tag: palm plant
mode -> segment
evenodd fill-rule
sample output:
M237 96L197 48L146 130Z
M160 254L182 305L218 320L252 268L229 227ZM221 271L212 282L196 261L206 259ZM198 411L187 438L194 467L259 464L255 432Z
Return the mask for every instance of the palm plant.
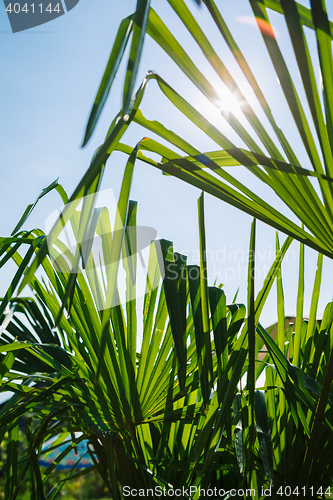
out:
M33 498L44 498L43 485L55 465L42 473L37 465L42 443L49 437L60 434L60 440L72 436L68 450L80 440L88 438L96 468L115 498L120 498L122 485L146 488L154 484L209 487L216 485L226 490L243 484L236 465L243 471L252 497L274 479L276 484L331 485L331 406L332 355L327 333L332 331L331 303L321 323L315 321L321 271L317 272L309 324L303 323L302 298L303 249L301 253L300 281L295 335L287 331L288 351L285 346L283 292L278 279L279 332L276 345L259 323L260 313L292 238L287 238L256 298L254 288L255 221L252 226L249 267L247 320L244 306L233 304L227 307L223 290L206 285L203 198L199 200L199 218L201 261L199 268L187 266L184 258L173 252L171 242L161 241L162 256L159 260L152 245L149 269L161 284L155 289L148 278L144 306L142 350L137 349L137 325L133 274L136 264L136 242L129 228L135 224L135 205L128 200L135 161L140 159L235 206L332 258L331 91L331 32L324 1L312 2L311 11L291 0L249 0L312 167L302 167L282 130L277 126L266 99L213 0L204 3L256 95L275 135L269 135L183 1L167 0L228 88L242 100L241 108L257 137L249 134L231 111L222 113L248 149L236 148L230 139L208 121L156 73L149 72L137 92L133 95L145 34L149 34L214 105L219 106L219 96L146 0L138 0L136 12L121 23L87 127L85 143L89 140L105 102L131 35L132 39L124 87L123 108L111 124L105 139L69 200L56 182L41 194L55 187L67 204L47 239L41 231L19 231L33 207L29 207L10 237L1 241L1 267L12 258L19 268L1 304L2 325L1 350L6 353L1 360L2 388L16 392L0 415L2 437L9 426L6 496L16 499L23 476L30 471ZM105 211L101 212L96 228L103 241L103 260L116 263L102 279L92 258L83 274L78 272L78 262L85 252L80 244L72 257L59 238L63 224L72 221L78 242L92 224L95 202L109 155L117 149L129 154L113 234L97 227L110 225ZM219 151L203 152L157 122L146 119L139 108L150 80L155 80L163 93L180 111L218 144ZM309 124L269 22L266 7L285 15L318 141L313 140ZM224 170L224 166L243 165L282 199L303 224L297 225ZM303 26L315 30L323 82L323 108L320 101ZM142 139L134 148L119 142L131 122L136 122L171 144L169 148L151 138ZM30 443L18 477L17 435L19 417L28 412L27 435ZM122 248L127 279L127 306L112 305L117 294L117 274ZM255 390L256 381L266 364L257 365L257 353L263 341L268 351L264 400ZM49 252L50 244L61 249L57 259L64 269L69 258L72 272L64 273L53 267ZM27 283L35 291L35 298L19 298ZM291 476L293 465L305 461L300 477ZM160 154L160 163L149 158L144 151ZM83 196L87 199L79 213L77 207ZM245 388L239 387L243 374L247 375ZM22 245L28 245L28 252L21 256ZM99 311L101 296L107 305ZM39 265L46 277L38 277ZM174 145L185 154L181 155L173 150ZM161 262L166 274L162 280ZM310 176L319 184L315 189ZM235 450L230 446L234 434Z
M75 466L70 478L97 470L114 498L122 497L122 487L146 489L157 485L172 488L192 487L191 493L196 499L199 490L194 487L216 487L226 492L241 482L232 437L235 424L232 419L233 401L242 377L248 369L248 389L241 394L249 401L249 417L255 411L254 380L261 372L255 373L255 350L260 348L254 337L254 327L291 241L287 239L279 252L262 289L255 301L252 276L249 283L249 318L245 320L246 306L235 303L228 305L222 288L207 286L203 196L199 200L199 221L201 248L201 267L186 265L186 257L173 252L171 242L162 240L160 258L154 241L151 245L143 312L143 328L141 349L137 344L138 337L135 293L136 245L136 203L127 201L122 257L126 273L126 307L118 303L110 308L105 348L101 357L104 311L99 308L101 296L105 296L112 273L98 275L99 261L91 254L84 270L76 274L76 285L69 304L67 300L72 273L63 271L75 265L75 257L59 239L56 244L60 250L55 263L53 251L42 262L44 276L34 276L30 283L35 297L11 297L19 278L18 273L2 303L1 352L7 352L1 357L2 389L15 392L0 414L2 436L8 431L6 498L16 498L25 475L31 473L32 498L45 498L44 485L59 461L81 440L89 439L89 452L95 465L87 470L75 472ZM274 475L268 432L261 441L262 465L255 430L270 428L266 410L258 413L266 404L259 399L256 404L257 424L252 421L254 454L245 465L252 484L267 485ZM3 241L1 266L12 257L22 275L28 271L20 252L25 244L29 245L28 256L42 248L44 234L39 230L21 232ZM103 262L110 262L110 255L117 244L117 231L112 234L107 209L102 209L96 222L96 232L101 235ZM39 470L38 461L43 441L56 436L58 441L68 442L68 447L46 471ZM23 457L18 457L18 426L21 415L26 415L26 428L29 447ZM84 208L74 214L73 225L77 238L84 213ZM119 213L128 192L122 189L118 205ZM47 497L54 498L63 484L59 484ZM66 202L65 192L55 183L52 187L57 187ZM248 344L252 353L247 363ZM255 243L253 230L251 251ZM241 414L236 412L236 423ZM162 281L161 268L165 273Z
M55 260L53 251L42 262L44 276L34 276L30 283L35 297L12 297L9 292L2 302L8 306L2 320L1 353L2 390L12 390L14 394L0 414L2 436L8 431L6 498L16 498L25 475L30 472L32 498L45 498L45 485L56 465L80 440L89 439L89 452L95 465L86 470L75 472L75 465L68 479L97 470L114 498L122 498L122 487L146 490L158 486L172 489L192 487L191 496L198 498L198 487L217 488L226 499L230 490L242 487L241 473L245 473L248 486L256 492L270 485L294 485L293 466L302 454L323 382L330 351L326 333L332 330L332 304L328 305L321 325L315 322L322 261L320 254L307 333L304 342L298 334L288 334L289 348L284 343L283 295L281 279L277 280L279 295L279 331L276 345L259 323L260 313L276 277L280 278L282 260L291 242L288 237L281 250L277 247L277 256L259 294L254 298L254 278L255 222L252 228L249 270L248 317L245 306L234 302L228 305L222 288L207 286L203 195L199 199L199 223L201 266L187 266L185 256L173 252L171 242L162 240L160 258L155 243L151 244L143 311L143 328L141 350L138 344L134 271L136 267L136 203L128 201L122 254L126 275L126 306L118 304L110 308L109 327L103 358L100 357L104 311L100 310L100 297L106 294L108 276L101 278L97 256L91 255L83 271L78 273L71 303L66 302L72 274L64 271L74 267L75 257L59 239L56 244L60 251ZM324 416L325 429L320 429L319 438L325 452L314 455L314 467L309 475L310 485L330 485L332 462L329 451L332 438L329 407ZM37 254L44 238L40 229L29 232L24 231L6 239L2 249L2 266L11 257L22 273L28 272L19 251L26 243ZM101 235L103 261L108 263L113 247L117 245L117 232L112 235L107 209L102 209L96 222L96 232ZM61 440L69 446L46 471L37 466L43 442L58 436L54 446ZM29 447L22 456L18 456L18 426L21 415L26 415L26 428ZM254 387L266 365L265 399ZM73 225L77 235L84 209L74 214ZM264 342L268 351L264 362L257 363L258 353ZM300 305L296 322L296 332L305 328ZM47 498L55 498L64 482L49 492ZM292 456L288 442L291 437L294 441ZM312 345L319 340L320 349L313 350ZM63 190L55 183L62 196L66 200ZM300 287L299 304L303 300ZM123 199L117 203L120 211ZM304 269L301 264L300 281Z

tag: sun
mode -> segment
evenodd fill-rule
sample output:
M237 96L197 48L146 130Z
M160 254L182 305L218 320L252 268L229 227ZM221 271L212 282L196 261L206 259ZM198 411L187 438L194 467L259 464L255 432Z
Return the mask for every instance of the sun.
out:
M228 115L232 114L239 118L242 116L241 103L239 99L225 86L220 86L216 89L218 96L218 100L214 103L213 103L203 96L196 100L196 108L207 120L213 124L221 120L221 116L227 117Z
M241 102L226 86L223 90L218 92L219 96L219 101L216 105L221 113L226 113L230 112L239 117L242 113L241 106Z

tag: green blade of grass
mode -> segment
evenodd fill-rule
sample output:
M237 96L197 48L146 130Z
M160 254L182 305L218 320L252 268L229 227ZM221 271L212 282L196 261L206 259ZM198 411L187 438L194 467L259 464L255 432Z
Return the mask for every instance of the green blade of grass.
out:
M109 334L109 321L111 314L111 309L113 304L120 256L126 225L128 210L129 197L133 174L137 153L140 147L138 143L130 156L125 169L121 190L118 203L116 218L114 226L114 237L112 243L110 257L110 264L107 270L106 308L103 312L102 319L101 340L99 350L99 362L96 374L96 383L104 363L104 353L107 343L107 337Z
M95 99L88 121L83 142L82 147L86 145L90 138L95 128L104 106L122 60L126 47L133 28L133 14L123 20L120 24L112 49L108 62Z
M163 258L163 263L165 275L163 281L166 300L168 307L171 329L174 342L176 355L178 360L178 368L179 384L182 391L185 387L186 373L186 356L185 333L186 326L184 323L184 318L182 312L182 305L184 302L180 300L180 294L177 288L179 281L184 279L183 274L184 262L179 262L182 260L175 257L173 250L172 243L166 240L161 240L161 247Z
M304 245L300 244L299 269L299 275L298 288L297 299L296 314L295 337L294 341L293 358L292 358L294 366L299 366L299 363L302 356L302 338L303 316L304 290Z
M271 432L270 425L267 413L265 398L264 394L260 391L256 390L255 393L255 405L256 427L259 442L260 450L265 472L271 487L273 484L273 456L272 451Z
M132 96L141 57L144 40L145 38L150 8L150 0L138 0L134 17L133 33L125 80L123 92L123 115L128 116L133 108Z
M50 185L43 189L41 193L38 196L33 204L29 204L24 213L17 224L13 230L11 234L12 235L16 234L23 225L37 204L39 200L54 189L56 189L64 200L64 191L61 185L58 184L58 179L54 180Z
M200 248L200 287L201 303L202 317L203 339L204 348L203 353L204 362L203 369L206 374L208 387L211 387L213 379L213 372L211 352L210 329L209 311L208 290L208 283L206 255L206 242L205 227L204 204L204 193L203 192L198 199L199 238Z
M324 106L328 133L331 149L333 145L333 128L332 124L333 116L333 100L332 96L333 88L333 65L330 27L324 0L319 0L315 2L311 0L311 10L313 22L316 34L318 52L323 83L323 92Z
M251 498L254 498L253 491L257 492L257 477L254 459L254 455L256 435L255 412L255 344L256 326L255 303L255 253L256 231L256 220L254 219L251 226L250 246L249 251L248 278L248 354L249 360L247 376L248 398L248 408L247 439L245 445L245 451L246 459L245 468L248 486L251 488Z

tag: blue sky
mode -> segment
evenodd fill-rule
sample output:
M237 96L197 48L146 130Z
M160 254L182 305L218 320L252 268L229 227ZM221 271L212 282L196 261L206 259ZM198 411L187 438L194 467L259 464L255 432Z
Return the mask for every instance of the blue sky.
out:
M121 67L99 124L88 146L80 148L87 119L120 21L135 10L135 1L112 2L108 0L80 0L79 4L67 14L47 24L16 34L11 33L4 6L0 2L0 65L2 69L0 79L1 186L3 215L0 221L0 236L9 235L28 203L32 202L43 188L59 176L59 181L70 194L86 170L94 150L100 145L112 120L121 107L121 95L125 66ZM198 254L197 209L198 190L139 162L136 166L131 197L139 201L139 223L156 228L160 237L172 240L177 251L188 254L190 262L196 263ZM210 196L206 196L207 247L210 252L209 271L210 282L224 283L229 301L240 286L239 300L246 301L246 256L249 240L251 217ZM252 15L247 0L224 1L224 15L272 107L273 114L301 158L304 168L308 165L288 110L280 102L281 90L267 55L258 28L243 19ZM218 124L238 145L243 146L222 118L213 113L197 89L188 84L178 68L147 37L139 72L137 86L149 70L155 70L210 119ZM162 97L155 84L151 83L141 109L149 119L159 119L162 123L205 151L219 149L188 122ZM165 0L154 0L151 4L167 22L168 27L179 39L191 57L195 58L207 78L213 83L218 80ZM273 259L275 244L275 230L258 223L257 264L259 271L256 286L259 291L264 275ZM188 0L188 4L210 37L211 41L235 77L241 82L242 75L211 22L205 8L198 8L192 0ZM287 315L295 314L299 245L294 243L288 260L284 265L284 282ZM24 227L31 228L37 226L43 229L46 217L61 205L58 194L52 193L41 201ZM118 192L126 159L121 153L114 153L108 163L103 186ZM278 35L278 41L296 80L297 70L280 15L274 14L271 19ZM306 291L305 314L309 309L310 294L316 268L316 253L306 249ZM319 310L332 298L331 277L332 263L325 259L323 284ZM262 315L262 323L267 326L276 320L274 289ZM122 140L133 146L148 132L133 124ZM258 189L255 178L239 168L235 173L251 188ZM8 285L12 267L2 273L0 293L4 293ZM284 206L267 191L261 190L260 194L282 211ZM244 92L254 100L244 82Z

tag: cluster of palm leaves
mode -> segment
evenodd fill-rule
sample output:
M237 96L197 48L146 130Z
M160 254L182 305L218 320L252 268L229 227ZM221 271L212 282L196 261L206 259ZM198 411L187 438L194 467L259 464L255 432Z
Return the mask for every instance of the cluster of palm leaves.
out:
M208 100L220 110L221 104L221 96L196 65L147 0L137 1L136 12L121 22L108 63L91 112L85 135L84 144L89 140L98 120L125 52L127 44L132 36L123 93L123 107L117 119L112 123L106 141L110 151L119 140L125 127L133 121L168 142L171 149L156 141L144 140L140 146L141 150L154 151L162 157L161 162L153 162L148 158L140 157L163 171L182 179L254 216L326 255L332 257L332 107L332 92L333 88L331 39L332 28L326 12L325 0L311 2L311 10L292 0L248 0L275 71L304 150L300 152L303 158L306 153L306 166L301 165L292 146L277 123L255 77L223 18L223 7L218 8L213 0L202 1L202 8L208 9L212 19L255 95L259 106L271 128L264 126L220 56L213 47L184 0L167 0L220 80L236 98L252 133L247 130L231 110L221 110L222 115L246 147L239 148L172 87L172 82L153 72L148 72L137 93L132 96L145 37L149 35ZM148 82L155 80L163 96L207 136L214 141L219 149L212 152L201 151L181 137L165 128L160 121L163 117L157 115L156 120L147 120L139 108L144 95L149 99ZM273 190L294 213L302 224L298 226L227 172L223 167L242 165ZM293 81L270 23L269 10L280 13L286 22L306 97L306 102L297 93L298 82ZM322 88L318 88L314 63L311 59L305 28L315 31L319 61ZM183 157L171 150L174 146L185 153ZM307 177L314 177L318 183L317 190ZM128 152L124 145L117 143L116 148Z
M172 88L172 83L151 71L133 95L146 34L153 38L208 100L219 107L219 95L146 0L138 0L135 13L121 22L87 126L85 144L93 132L131 38L124 88L123 106L70 199L56 181L40 194L57 188L65 206L47 238L41 230L27 231L21 229L34 206L30 204L10 238L1 238L0 267L13 259L18 269L0 306L1 389L15 393L0 413L0 439L7 435L6 498L16 499L25 475L31 476L31 499L55 498L63 484L46 493L44 485L59 461L84 438L94 464L90 469L69 474L71 478L97 469L113 498L123 498L123 487L146 490L157 486L172 490L185 488L184 496L199 497L199 488L217 488L217 497L228 499L233 488L243 497L260 497L261 488L290 488L295 496L324 497L326 488L333 484L332 426L333 330L333 303L328 303L321 321L316 320L323 256L333 256L332 125L333 69L330 26L324 0L312 1L310 10L292 0L249 0L310 164L302 167L282 130L278 127L256 79L223 18L223 10L211 0L202 2L241 68L271 126L271 137L183 0L167 0L224 84L241 100L241 108L254 133L250 134L231 111L222 113L246 147L239 148ZM129 199L135 161L142 160L233 205L289 235L281 247L277 238L276 258L258 295L254 290L256 222L252 224L249 253L248 305L227 300L222 288L207 284L204 209L203 194L198 201L201 266L187 266L186 257L173 251L172 242L163 240L151 243L142 317L138 322L136 302L136 204ZM170 102L217 144L218 151L203 152L156 121L146 119L140 109L149 81L153 79ZM116 219L111 225L107 209L100 210L95 218L95 204L108 158L116 149L128 154ZM300 260L296 321L286 332L281 264L293 238L300 241ZM294 50L312 121L308 120L271 27L267 8L284 15ZM301 222L297 225L226 171L224 166L242 165L276 193ZM319 251L309 321L303 321L304 277L304 244ZM70 224L78 243L89 229L103 241L99 260L85 251L79 242L73 255L59 236L65 224ZM277 288L278 333L275 342L260 324L260 314L275 280ZM69 442L66 450L47 470L41 469L38 464L44 441L57 435L57 442ZM315 30L323 88L318 89L304 28ZM139 124L156 138L144 138L135 147L119 142L132 121ZM126 275L126 305L116 302L118 267L123 264ZM18 456L19 422L24 416L29 447L23 456ZM33 297L21 296L27 284L33 291ZM144 151L157 153L162 160L154 161ZM101 272L101 262L116 263ZM264 344L266 354L263 361L257 361ZM57 257L50 253L50 247L58 248Z

